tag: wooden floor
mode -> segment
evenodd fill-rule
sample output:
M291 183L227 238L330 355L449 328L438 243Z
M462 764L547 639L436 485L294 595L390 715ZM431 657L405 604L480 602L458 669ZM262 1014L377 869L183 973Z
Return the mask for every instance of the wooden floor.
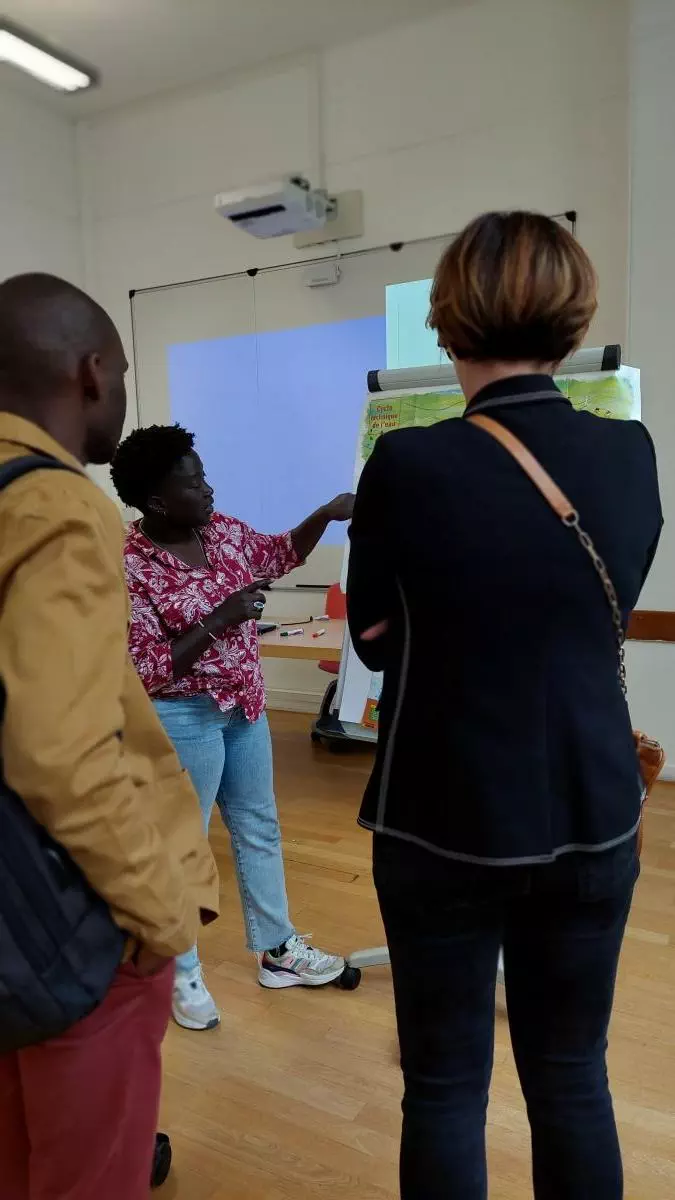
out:
M204 935L202 951L208 982L224 1014L220 1030L199 1034L171 1028L165 1050L165 1088L162 1123L173 1139L175 1169L161 1194L164 1200L393 1200L397 1195L400 1084L390 976L385 968L366 973L360 990L347 994L334 989L267 992L256 986L254 964L244 948L239 902L223 830L214 822L213 839L222 873L222 919ZM626 1162L626 1200L662 1200L675 1195L675 786L663 785L653 797L647 820L642 875L625 946L612 1031L610 1067ZM369 838L354 821L371 760L367 750L339 757L309 746L308 717L273 713L277 791L284 832L289 893L295 924L324 947L345 951L383 942L369 868ZM528 1129L510 1052L506 1016L499 1012L489 1131L491 1200L525 1200L529 1194Z

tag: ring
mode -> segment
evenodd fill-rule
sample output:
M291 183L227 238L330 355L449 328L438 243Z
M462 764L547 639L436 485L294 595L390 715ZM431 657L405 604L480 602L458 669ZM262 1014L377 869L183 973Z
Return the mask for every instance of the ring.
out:
M256 611L261 612L265 609L265 601L254 601L253 607Z

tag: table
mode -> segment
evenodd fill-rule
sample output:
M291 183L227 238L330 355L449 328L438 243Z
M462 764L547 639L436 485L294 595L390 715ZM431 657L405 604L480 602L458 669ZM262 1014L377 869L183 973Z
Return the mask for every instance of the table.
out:
M290 637L282 637L280 629L265 634L259 638L259 648L261 657L272 657L298 660L339 662L341 658L345 627L345 621L332 619L327 621L316 621L303 625L303 634ZM313 634L325 630L325 634L317 639Z
M259 639L260 653L262 657L272 657L314 661L328 661L339 662L341 658L345 626L345 621L332 619L328 621L316 621L303 625L303 634L288 638L281 638L280 629L264 635ZM675 641L675 613L634 612L627 637L639 640L657 640ZM666 619L670 620L671 624L667 631L647 629L650 618L661 618L661 624ZM324 628L326 632L323 637L315 639L312 634Z

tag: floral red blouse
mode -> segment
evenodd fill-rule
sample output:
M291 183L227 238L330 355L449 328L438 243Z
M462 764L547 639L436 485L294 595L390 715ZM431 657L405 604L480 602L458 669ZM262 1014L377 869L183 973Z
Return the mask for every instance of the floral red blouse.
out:
M265 699L255 622L249 622L228 631L197 660L190 672L179 679L173 679L171 641L187 631L234 592L256 580L279 578L300 564L289 533L278 535L260 535L238 520L216 513L200 534L209 568L190 566L150 541L142 532L138 522L130 526L125 545L125 567L131 602L129 645L134 664L149 694L155 698L186 697L209 694L223 712L241 706L248 721L257 721L264 711Z

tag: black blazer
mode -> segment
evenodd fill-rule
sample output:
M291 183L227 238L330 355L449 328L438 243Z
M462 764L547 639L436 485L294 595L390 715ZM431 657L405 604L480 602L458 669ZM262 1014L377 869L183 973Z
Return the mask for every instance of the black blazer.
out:
M360 479L352 527L348 590L349 623L356 652L370 669L385 671L376 762L359 817L363 826L412 841L455 859L501 865L550 860L569 850L603 850L632 836L640 817L641 787L628 710L618 682L616 640L607 598L586 554L510 456L482 430L456 418L430 427L396 431L379 439ZM513 379L484 388L468 411L485 411L513 431L531 450L575 504L614 581L625 621L636 603L658 543L662 521L653 445L643 425L577 413L547 375ZM384 617L390 618L389 633L374 643L362 642L359 633Z

